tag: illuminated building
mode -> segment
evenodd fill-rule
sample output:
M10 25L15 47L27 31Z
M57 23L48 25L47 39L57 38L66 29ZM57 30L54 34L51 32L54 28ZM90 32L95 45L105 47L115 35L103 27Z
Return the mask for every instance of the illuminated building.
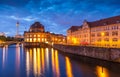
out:
M0 32L0 36L6 36L4 32Z
M66 41L66 37L64 35L51 33L49 32L45 32L44 26L39 22L34 22L36 23L32 24L29 30L30 31L25 31L24 33L24 37L25 45L39 45L44 43L49 44L64 44Z
M0 32L0 37L6 37L6 36L4 32ZM4 42L1 38L0 40L0 44ZM2 46L1 44L0 47Z
M97 21L89 22L85 20L81 26L73 26L67 30L67 44L80 45L90 45L94 46L107 47L120 47L120 16L117 16L109 18L99 20Z

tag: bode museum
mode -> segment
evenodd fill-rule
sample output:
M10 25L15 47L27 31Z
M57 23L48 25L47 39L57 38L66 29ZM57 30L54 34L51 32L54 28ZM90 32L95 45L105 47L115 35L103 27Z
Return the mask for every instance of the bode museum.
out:
M62 44L66 43L66 36L65 36L61 34L56 34L48 32L46 32L43 25L39 22L36 22L30 26L29 31L26 31L24 32L24 36L25 46L31 46L38 45L39 46L41 44L52 44L50 45L57 44Z

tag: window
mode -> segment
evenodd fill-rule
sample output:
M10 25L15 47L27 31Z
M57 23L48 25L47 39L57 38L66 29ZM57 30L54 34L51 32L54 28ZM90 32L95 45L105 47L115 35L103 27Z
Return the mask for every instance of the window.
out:
M118 31L113 31L112 34L112 36L118 36Z
M36 35L33 36L36 37Z
M101 42L101 38L100 38L96 41Z
M108 42L109 40L109 38L106 38L103 40Z
M92 39L91 42L94 42L96 40Z
M120 23L120 21L118 20L115 22Z
M95 34L91 34L92 37L95 37Z
M34 38L34 42L36 42L36 38Z
M117 42L119 40L117 38L113 38L112 41Z
M32 38L28 39L31 41L29 42L32 42Z
M29 42L29 38L28 37L26 41Z
M40 35L37 36L40 37Z
M118 26L112 26L112 30L114 30L118 29Z
M109 28L110 27L106 26L106 30L109 30Z
M40 38L38 38L38 42L40 42Z
M97 33L97 36L100 37L102 35L99 33Z
M109 36L109 32L105 32L105 36Z
M32 35L29 36L32 37Z

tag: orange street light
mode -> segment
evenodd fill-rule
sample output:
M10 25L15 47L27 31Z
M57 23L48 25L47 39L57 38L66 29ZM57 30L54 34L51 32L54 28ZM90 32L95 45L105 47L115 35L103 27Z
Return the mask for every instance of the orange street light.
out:
M106 34L103 32L100 34L103 36Z

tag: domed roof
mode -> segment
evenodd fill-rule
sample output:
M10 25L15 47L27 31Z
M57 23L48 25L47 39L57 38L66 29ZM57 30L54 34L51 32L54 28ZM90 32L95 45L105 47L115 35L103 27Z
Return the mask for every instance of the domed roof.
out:
M30 28L44 28L44 26L39 22L34 22L36 23L32 24Z
M44 30L44 26L39 22L34 22L36 23L32 24L29 30L30 31L31 31L34 32L32 31L37 32L43 32Z

